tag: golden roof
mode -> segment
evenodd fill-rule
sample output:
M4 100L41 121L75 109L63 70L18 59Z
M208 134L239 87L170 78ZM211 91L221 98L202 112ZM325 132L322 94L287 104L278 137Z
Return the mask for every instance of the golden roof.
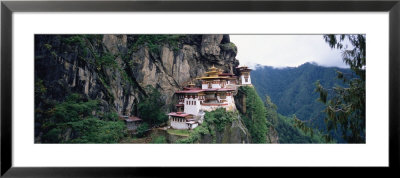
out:
M220 79L225 79L228 77L222 77L218 75L220 74L224 71L221 69L216 68L214 65L213 65L208 72L204 72L208 75L206 76L200 77L199 79L215 79L222 78Z

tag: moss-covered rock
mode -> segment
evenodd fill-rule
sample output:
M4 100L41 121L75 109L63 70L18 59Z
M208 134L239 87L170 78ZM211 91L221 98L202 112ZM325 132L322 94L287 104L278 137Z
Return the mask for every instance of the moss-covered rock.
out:
M189 137L184 139L178 140L177 143L251 143L250 135L241 118L239 113L236 111L227 111L221 108L214 111L206 113L204 121L202 125L196 128L191 132Z

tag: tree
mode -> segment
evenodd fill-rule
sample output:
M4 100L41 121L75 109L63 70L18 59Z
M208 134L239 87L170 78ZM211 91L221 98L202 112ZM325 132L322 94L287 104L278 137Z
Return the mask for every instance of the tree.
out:
M162 98L160 92L155 88L151 86L147 86L146 90L148 94L148 96L143 99L138 105L139 116L140 116L143 120L151 125L157 125L165 122L169 119L168 118L162 110L162 108L165 104L165 102Z
M138 137L143 137L148 130L149 129L149 125L147 123L143 123L139 126L138 126L136 134Z
M267 115L267 121L271 122L271 124L275 125L278 121L278 116L277 109L278 109L276 105L272 102L270 97L267 95L266 94L265 101L265 106L267 113L266 111Z
M343 139L350 143L365 143L365 88L366 54L366 35L324 35L324 38L331 48L342 50L342 58L345 63L349 65L354 74L345 74L341 72L337 72L337 77L345 83L345 87L337 86L330 89L325 89L318 81L316 84L316 90L320 95L319 100L327 106L324 110L326 114L325 122L329 131L335 130L336 131L340 130ZM344 44L348 41L353 46L350 48Z
M252 87L247 86L243 86L239 88L239 92L244 94L246 97L246 105L247 111L243 114L244 122L251 135L252 141L254 143L266 143L268 130L267 125L269 124L266 119L267 115L267 111L262 100L258 95L254 88Z
M126 127L123 121L117 119L116 113L112 112L106 112L101 116L95 114L98 109L98 100L91 100L77 93L74 93L67 96L65 100L44 111L48 117L46 120L42 120L41 125L41 130L44 134L41 138L41 143L118 143L120 139L124 137L125 133Z

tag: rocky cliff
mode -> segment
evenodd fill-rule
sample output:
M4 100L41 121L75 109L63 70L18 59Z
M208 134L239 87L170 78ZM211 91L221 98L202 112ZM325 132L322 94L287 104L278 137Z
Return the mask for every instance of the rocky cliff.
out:
M189 82L202 75L213 65L228 72L236 73L235 68L239 63L235 57L237 52L236 46L230 42L229 35L35 35L35 83L40 82L47 90L45 99L61 100L71 93L78 93L83 94L89 98L99 100L103 111L115 111L119 114L137 114L137 105L143 96L147 96L146 87L150 85L158 89L168 105L164 107L166 111L172 110L174 103L174 92L185 86ZM40 100L36 100L36 106L40 106Z
M250 134L239 115L237 115L238 118L233 120L231 123L226 124L223 130L221 131L215 131L215 135L209 134L205 134L200 136L198 143L251 143L251 138Z

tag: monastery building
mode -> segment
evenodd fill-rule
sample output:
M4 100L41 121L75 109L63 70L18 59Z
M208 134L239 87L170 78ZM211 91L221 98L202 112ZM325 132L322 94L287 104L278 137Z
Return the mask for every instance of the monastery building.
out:
M197 79L201 81L201 88L197 88L193 82L189 83L189 85L182 90L175 93L178 98L178 104L176 104L177 112L169 113L169 126L174 129L193 129L203 122L205 111L212 111L218 108L224 108L228 111L236 110L234 96L237 92L237 87L244 85L251 86L250 71L252 70L245 66L237 68L240 72L240 76L238 77L230 73L224 73L219 69L213 66L206 74L206 75Z

